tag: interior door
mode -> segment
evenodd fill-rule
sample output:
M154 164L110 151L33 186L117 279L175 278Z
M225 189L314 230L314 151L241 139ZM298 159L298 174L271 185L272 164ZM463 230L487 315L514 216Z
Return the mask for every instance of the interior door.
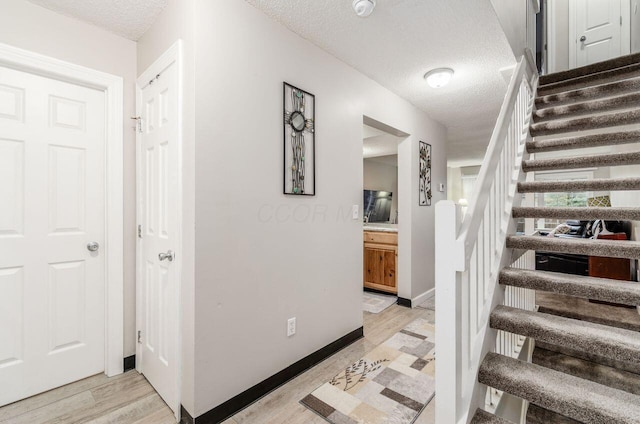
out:
M621 0L576 0L572 3L575 8L576 26L575 42L576 58L576 66L579 67L622 56L622 35Z
M105 364L105 264L103 250L105 235L105 98L103 92L0 66L0 406L102 372Z
M139 155L139 235L139 303L140 313L138 323L140 350L139 369L165 401L176 413L179 406L178 385L178 345L177 341L179 317L178 263L178 212L180 208L179 187L179 166L180 162L178 113L179 101L177 63L173 62L166 67L154 70L152 80L138 82L138 109L140 114Z

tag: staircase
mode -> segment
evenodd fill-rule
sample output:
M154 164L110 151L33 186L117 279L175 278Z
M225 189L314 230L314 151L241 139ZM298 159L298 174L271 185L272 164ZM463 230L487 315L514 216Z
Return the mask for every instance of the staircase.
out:
M527 423L640 423L640 332L616 321L598 321L585 316L573 317L561 316L549 311L529 311L500 304L493 306L489 319L489 327L534 339L536 346L531 363L491 352L486 354L479 367L477 382L528 401ZM529 131L531 136L526 143L527 153L558 152L574 149L610 147L640 142L640 53L572 70L540 77ZM558 295L640 306L640 284L607 279L512 268L507 265L498 272L499 285L554 293ZM558 252L617 258L640 259L640 242L630 241L578 239L506 234L506 248L528 251ZM640 151L621 153L592 154L550 159L522 159L522 170L525 174L540 171L631 165L640 165ZM512 207L512 218L534 218L594 220L640 220L640 205L636 208ZM517 193L640 190L640 177L571 181L521 181L517 183ZM470 421L476 424L510 422L479 409Z

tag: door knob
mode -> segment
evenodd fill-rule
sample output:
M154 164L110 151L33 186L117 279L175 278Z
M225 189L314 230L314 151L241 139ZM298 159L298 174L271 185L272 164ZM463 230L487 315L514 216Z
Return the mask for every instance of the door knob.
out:
M586 36L582 35L584 36L581 36L579 40L582 42L586 41Z
M167 261L172 262L174 260L175 256L175 252L171 251L173 250L169 250L165 253L159 253L158 257L160 261L169 260Z
M95 242L90 242L87 244L87 248L90 252L94 252L98 251L99 247L99 243Z

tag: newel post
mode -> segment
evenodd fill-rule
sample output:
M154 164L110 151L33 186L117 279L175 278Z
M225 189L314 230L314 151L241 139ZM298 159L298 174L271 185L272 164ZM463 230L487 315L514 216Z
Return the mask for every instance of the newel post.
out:
M457 424L462 417L466 416L468 411L464 411L462 395L462 367L461 354L462 350L461 305L461 280L456 266L457 260L463 252L459 252L460 247L457 243L458 231L460 227L461 210L453 201L447 200L436 203L435 224L435 268L436 290L436 420L437 424Z

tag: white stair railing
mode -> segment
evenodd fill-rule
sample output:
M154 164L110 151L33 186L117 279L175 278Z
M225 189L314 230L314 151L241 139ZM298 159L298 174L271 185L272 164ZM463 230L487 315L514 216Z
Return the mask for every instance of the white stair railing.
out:
M475 409L485 405L486 387L477 382L477 374L483 355L496 348L497 332L489 328L489 314L495 306L504 302L505 296L504 290L498 288L497 279L500 270L514 262L511 250L505 247L507 234L515 233L515 223L511 216L512 207L521 204L522 196L516 193L517 182L525 180L520 164L526 155L525 146L538 77L532 53L528 48L514 71L476 183L474 198L462 223L460 207L451 201L440 201L436 206L436 342L437 349L436 372L436 423L441 424L465 424L470 420ZM515 294L510 293L513 302L526 302Z

